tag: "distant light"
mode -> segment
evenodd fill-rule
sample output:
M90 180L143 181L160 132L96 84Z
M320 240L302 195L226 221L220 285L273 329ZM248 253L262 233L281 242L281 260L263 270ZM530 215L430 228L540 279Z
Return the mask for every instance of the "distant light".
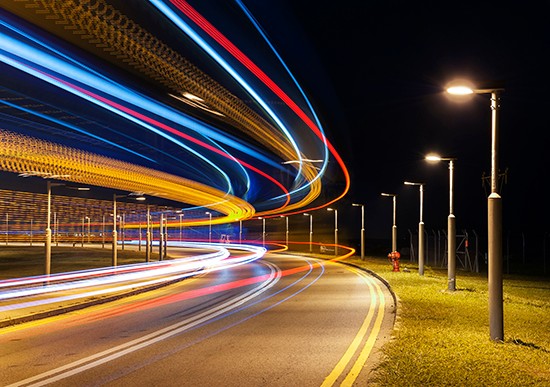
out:
M454 95L466 95L473 94L474 92L474 90L469 87L465 86L455 86L447 88L447 92Z
M137 196L135 200L140 201L144 201L147 199L143 196L139 196L138 198Z

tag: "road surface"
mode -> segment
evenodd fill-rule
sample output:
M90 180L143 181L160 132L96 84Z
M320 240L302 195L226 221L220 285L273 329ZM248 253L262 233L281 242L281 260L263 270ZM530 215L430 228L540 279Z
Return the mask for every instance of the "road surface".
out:
M260 260L188 279L153 291L50 318L0 329L0 385L116 386L319 386L365 384L371 375L370 370L378 360L378 347L388 338L394 322L395 301L386 287L377 279L356 267L313 257L269 252Z

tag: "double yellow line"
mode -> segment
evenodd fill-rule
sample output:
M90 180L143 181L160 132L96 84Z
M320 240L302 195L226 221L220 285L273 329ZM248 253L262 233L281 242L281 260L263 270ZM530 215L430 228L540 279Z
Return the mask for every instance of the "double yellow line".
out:
M360 353L340 386L352 386L362 370L373 348L377 337L380 331L384 315L385 305L385 298L383 293L379 284L366 273L360 270L351 267L347 269L363 278L369 287L370 299L370 305L368 313L354 339L344 354L331 373L325 379L321 386L324 387L333 386L338 379L349 365L357 351L360 350ZM360 346L367 336L365 343L361 349ZM372 324L372 328L369 334L369 328ZM374 325L372 323L374 318Z

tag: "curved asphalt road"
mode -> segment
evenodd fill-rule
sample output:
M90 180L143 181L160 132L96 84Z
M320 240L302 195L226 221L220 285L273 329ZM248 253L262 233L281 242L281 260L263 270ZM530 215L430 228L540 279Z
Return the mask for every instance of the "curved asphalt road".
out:
M111 386L294 386L366 385L371 368L378 360L377 348L388 338L394 323L395 309L394 300L387 288L379 280L352 266L309 257L278 253L266 255L263 260L190 279L150 292L55 317L0 330L0 385Z

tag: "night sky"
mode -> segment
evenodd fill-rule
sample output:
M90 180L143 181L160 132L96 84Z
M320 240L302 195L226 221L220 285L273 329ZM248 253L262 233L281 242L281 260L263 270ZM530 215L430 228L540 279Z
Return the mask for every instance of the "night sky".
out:
M442 2L426 5L415 2L365 1L262 1L247 3L312 100L330 138L348 165L352 179L351 192L338 204L344 211L342 221L355 228L359 215L358 210L350 206L352 202L365 203L367 237L389 236L392 211L391 199L379 196L381 192L397 193L397 225L402 234L408 229L416 230L419 218L419 189L402 184L405 179L425 183L424 220L427 229L446 229L449 206L449 174L447 161L432 165L422 159L428 153L434 151L445 157L457 158L455 165L454 211L458 229L474 230L481 235L486 234L489 181L481 178L490 175L491 128L490 95L476 95L470 101L461 103L450 101L443 91L446 84L457 78L465 78L477 83L478 87L505 87L501 96L499 161L501 173L507 171L507 178L502 187L504 233L516 233L549 230L545 220L549 211L544 189L548 163L548 81L550 32L541 3L531 2Z

